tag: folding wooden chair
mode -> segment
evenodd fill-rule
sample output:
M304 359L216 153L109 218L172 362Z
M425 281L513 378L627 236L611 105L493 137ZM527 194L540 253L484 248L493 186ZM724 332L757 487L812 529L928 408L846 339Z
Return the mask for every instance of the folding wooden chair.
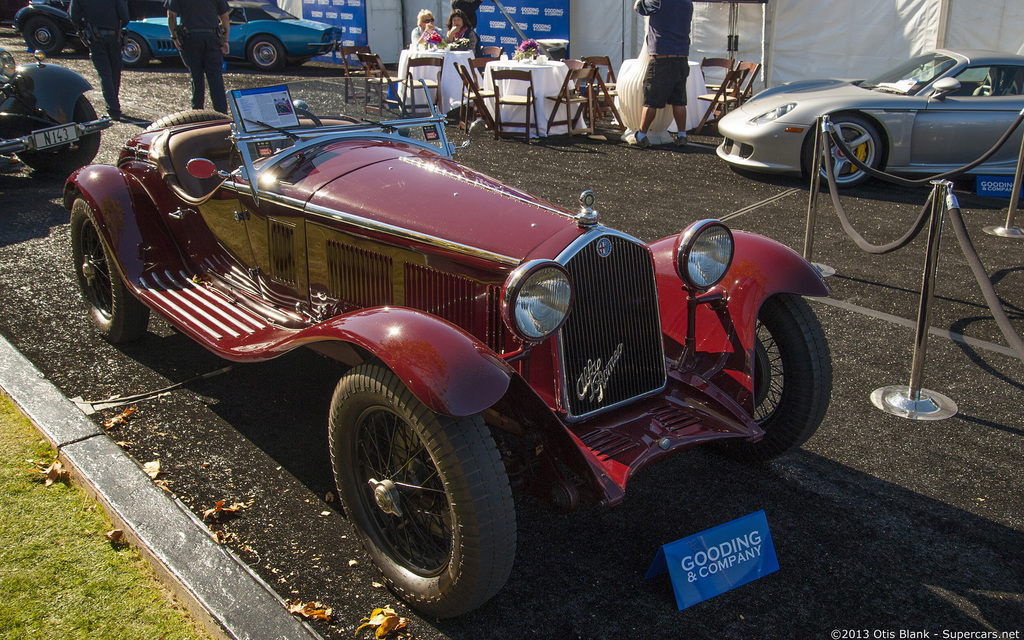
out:
M364 79L364 112L382 114L386 108L396 110L404 115L405 109L402 100L402 91L403 81L391 78L379 55L371 53L357 53L358 58L366 70L366 75ZM376 107L370 104L371 87L377 95L378 101Z
M585 56L581 58L585 65L595 67L598 71L599 76L601 76L605 86L609 92L615 92L617 81L609 56Z
M495 101L494 113L495 131L495 138L514 137L522 135L526 142L530 142L531 112L533 112L532 126L539 138L539 129L534 86L531 71L516 69L494 70L491 75L494 87ZM504 120L502 112L502 106L515 107L520 107L524 109L524 119L520 121L512 120ZM510 130L510 126L523 127L523 133ZM503 88L503 83L508 83Z
M440 101L440 85L443 66L443 57L423 56L409 59L405 81L405 101L406 107L411 114L419 114L421 106L416 99L417 91L423 92L426 85L426 92L422 106L426 113L430 111L430 100L437 106ZM417 77L413 70L422 68L426 68L427 77ZM429 94L433 95L432 99Z
M622 132L626 130L624 125L615 105L615 99L617 95L617 80L608 56L587 56L582 58L585 65L596 68L598 72L595 81L595 117L604 118L610 112L615 122Z
M494 120L486 103L487 98L493 100L496 95L491 91L485 91L480 88L472 72L465 66L453 61L453 65L462 81L463 86L462 101L459 112L459 127L467 131L475 120L477 113L488 128L492 130L496 129Z
M735 64L734 61L728 58L713 58L703 57L700 67L701 71L704 76L706 89L710 92L717 92L722 83L708 82L708 72L712 71L716 79L719 74L724 74L734 69Z
M584 68L585 64L582 60L570 59L566 59L561 61L564 64L571 70L576 69L580 69Z
M575 69L569 69L559 93L555 96L546 96L546 99L554 102L547 125L549 133L552 126L566 124L569 138L575 133L583 133L592 134L594 130L594 92L591 88L597 76L597 69L593 67L583 67ZM557 119L559 108L564 105L564 119ZM585 126L577 128L580 117L585 115ZM575 106L575 113L571 112Z
M350 96L357 100L365 97L357 92L356 78L366 78L366 69L358 57L359 53L368 54L372 52L368 46L346 46L339 49L344 69L345 89L345 99L346 103L350 102ZM365 93L365 81L363 84L363 90Z
M740 62L737 66L738 69L742 69L747 71L747 75L740 89L737 106L741 105L753 96L753 86L756 81L762 65L760 63L746 62Z
M483 80L485 68L487 63L498 58L495 58L487 56L477 56L477 57L469 59L468 63L469 65L469 69L478 76L478 83Z
M481 48L481 53L485 56L492 57L496 59L500 57L504 51L502 46L485 46Z
M748 70L739 68L728 71L723 82L714 94L705 94L698 96L699 99L710 101L708 108L694 132L699 134L706 124L717 121L730 110L739 104L739 96L742 84L748 73Z

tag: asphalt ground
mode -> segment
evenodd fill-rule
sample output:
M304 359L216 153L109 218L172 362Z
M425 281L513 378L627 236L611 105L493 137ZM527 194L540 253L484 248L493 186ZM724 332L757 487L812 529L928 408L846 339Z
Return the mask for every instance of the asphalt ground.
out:
M924 257L924 237L888 256L869 256L853 246L824 197L819 204L813 259L836 268L831 299L812 302L830 341L835 374L831 406L820 429L801 451L764 467L750 468L697 449L645 470L631 480L623 505L559 515L526 496L517 500L518 551L510 582L492 601L465 617L441 621L419 617L374 582L380 580L337 506L327 451L326 424L330 396L343 368L310 352L296 352L264 364L240 366L138 405L129 421L108 431L139 464L160 458L168 488L197 516L221 499L250 503L239 516L216 527L234 535L228 546L283 598L322 602L335 610L335 622L311 624L325 638L348 638L373 608L390 604L410 619L414 638L769 638L970 637L956 634L1024 631L1024 421L1021 417L1024 364L1009 353L948 226L941 245L923 385L957 401L959 414L941 422L912 421L882 413L868 401L874 388L908 383ZM594 189L603 222L647 241L676 233L692 220L713 216L802 250L808 197L806 180L736 173L714 156L714 136L693 136L687 150L629 148L608 131L607 140L553 138L529 145L483 138L456 154L461 163L572 209L581 190ZM0 330L65 396L98 399L153 390L225 367L224 363L154 318L146 338L118 350L99 339L89 324L71 273L68 212L60 206L62 180L20 171L0 175ZM643 580L660 545L764 509L781 567L778 572L679 612L667 579ZM977 249L1018 332L1024 331L1023 242L988 236L980 228L1005 222L1007 201L974 196L967 178L955 190ZM877 244L899 237L917 216L928 192L874 183L842 194L855 227ZM188 106L188 83L184 67L162 64L124 74L122 104L126 114L148 121ZM228 88L289 82L338 83L332 70L309 64L285 76L257 76L245 67L228 67ZM105 132L98 162L110 163L137 125L120 123ZM59 60L99 85L87 58L65 56ZM9 31L0 31L0 44L20 55L25 45ZM118 413L113 409L93 416L100 423ZM92 102L102 112L102 99L93 91Z

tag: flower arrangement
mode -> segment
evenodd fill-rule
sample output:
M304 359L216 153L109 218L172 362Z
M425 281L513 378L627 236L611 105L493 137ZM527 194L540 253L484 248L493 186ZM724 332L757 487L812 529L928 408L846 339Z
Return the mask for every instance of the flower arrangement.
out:
M438 49L445 46L445 42L442 36L436 31L432 31L424 41L424 44L427 49Z
M470 40L467 38L457 38L452 40L449 44L449 49L455 51L462 51L469 50L470 46Z
M520 43L515 52L514 57L517 61L536 58L540 52L539 44L534 39L529 39Z

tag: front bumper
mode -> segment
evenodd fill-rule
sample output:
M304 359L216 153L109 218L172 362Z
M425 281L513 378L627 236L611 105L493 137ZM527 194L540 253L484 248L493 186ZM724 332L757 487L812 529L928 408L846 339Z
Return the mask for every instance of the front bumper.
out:
M36 151L36 146L32 134L17 138L0 140L0 153L4 154L13 153L18 153L28 151ZM107 116L96 120L84 123L76 123L76 128L79 138L95 133L112 126L112 122ZM55 147L56 150L63 147Z
M802 156L805 140L813 131L813 124L806 124L775 122L759 125L749 124L749 114L738 111L734 113L736 117L726 117L719 124L719 133L725 138L716 151L719 157L734 166L756 171L800 175L802 171Z

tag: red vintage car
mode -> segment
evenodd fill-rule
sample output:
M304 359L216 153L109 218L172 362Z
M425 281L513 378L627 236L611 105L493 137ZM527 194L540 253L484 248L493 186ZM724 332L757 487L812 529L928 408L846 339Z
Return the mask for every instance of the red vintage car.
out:
M602 225L587 191L577 212L567 211L456 163L441 115L377 123L314 115L283 86L231 92L232 118L201 111L170 116L124 144L117 166L91 165L78 171L65 183L64 204L70 210L75 273L95 325L114 344L142 336L152 311L219 356L238 362L264 361L303 346L352 366L337 385L327 421L335 477L346 515L393 592L427 615L447 618L470 611L498 593L510 574L517 541L513 489L535 495L566 512L585 500L610 506L621 502L630 476L650 463L698 445L712 444L726 455L757 463L793 451L815 432L828 406L833 371L823 330L803 297L829 294L820 274L795 252L773 241L705 219L650 245Z

